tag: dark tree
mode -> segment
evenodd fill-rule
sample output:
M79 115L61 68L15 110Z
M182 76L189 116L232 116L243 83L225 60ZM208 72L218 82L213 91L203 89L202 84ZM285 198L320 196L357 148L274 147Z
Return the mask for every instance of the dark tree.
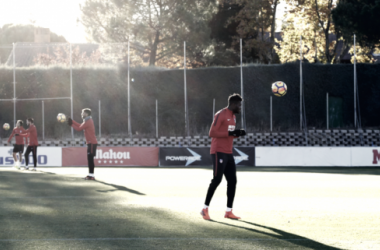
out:
M380 41L380 0L340 0L336 8L332 11L333 19L335 25L342 33L345 38L351 38L355 34L357 35L358 41L362 46L367 46L372 47Z
M211 28L211 37L215 44L215 54L213 58L208 62L212 65L222 65L226 66L231 65L235 65L239 63L239 59L238 55L239 47L237 44L233 45L234 40L233 37L238 36L237 29L239 22L228 22L232 17L236 16L243 7L237 4L221 4L218 6L218 10L209 23L209 27Z

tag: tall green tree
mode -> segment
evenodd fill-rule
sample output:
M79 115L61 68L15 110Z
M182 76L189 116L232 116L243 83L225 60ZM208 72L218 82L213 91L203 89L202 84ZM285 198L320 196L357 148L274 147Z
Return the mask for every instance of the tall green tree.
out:
M210 35L210 30L207 24L216 10L216 0L108 0L86 0L81 7L82 14L81 21L83 23L90 38L97 42L105 43L112 42L124 42L131 41L135 49L140 51L143 55L148 54L149 65L155 65L171 56L182 54L183 44L183 40L188 43L187 51L190 58L201 59L207 51L209 45Z
M219 65L228 66L234 66L239 64L239 48L238 44L234 43L235 37L238 36L237 29L239 22L230 21L230 19L236 16L242 8L242 6L237 4L232 4L224 3L218 5L218 10L212 18L209 23L211 30L211 38L213 41L214 52L213 56L209 59L209 64L219 66Z
M241 10L233 17L228 22L236 22L240 24L237 27L238 36L234 37L234 44L238 44L241 37L244 41L243 46L245 53L245 57L260 61L262 63L269 63L273 61L274 52L273 49L275 41L274 37L276 25L276 15L277 7L280 1L278 0L225 0L224 4L235 4L241 6ZM269 37L266 36L269 32Z
M290 62L299 59L300 45L300 36L302 36L303 42L303 46L302 48L304 57L310 62L332 63L335 59L337 55L337 41L330 41L330 35L335 33L335 27L332 21L332 16L331 12L334 7L333 0L286 0L287 3L290 9L287 13L286 22L283 31L284 35L282 41L279 41L280 47L275 49L280 57L281 62Z

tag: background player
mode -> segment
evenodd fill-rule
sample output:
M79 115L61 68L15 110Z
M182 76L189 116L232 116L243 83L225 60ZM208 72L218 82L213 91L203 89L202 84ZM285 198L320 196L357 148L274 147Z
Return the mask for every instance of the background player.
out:
M88 180L95 180L94 171L95 166L94 161L94 157L96 156L97 142L98 144L95 134L95 129L93 120L91 116L91 109L87 108L83 109L81 114L83 121L82 125L73 120L69 117L67 122L69 126L72 126L75 130L80 131L84 130L84 133L87 145L87 157L89 170L89 174L83 179Z
M15 136L15 140L16 142L13 149L14 167L18 168L19 170L22 160L22 155L24 151L24 137L20 136ZM25 133L25 130L23 126L23 122L22 120L18 120L16 124L16 126L13 130L8 140L8 142L9 144L13 136L17 134L21 134ZM28 141L26 136L25 139L25 144L28 144ZM17 152L19 155L19 159L17 159Z
M234 94L229 96L228 101L228 107L221 110L216 113L210 130L209 135L212 139L211 146L211 151L210 151L213 164L213 178L208 189L204 207L201 212L201 214L205 220L210 220L208 209L210 203L216 189L222 180L224 174L227 181L227 209L225 214L225 218L236 219L241 219L232 213L232 209L236 188L237 179L236 176L236 167L233 155L233 139L246 134L244 129L237 130L235 129L236 125L236 119L235 114L239 114L241 111L241 105L242 99L239 94Z
M28 146L24 155L25 157L25 169L29 171L28 163L29 165L29 156L32 151L33 157L33 161L34 167L31 171L36 171L37 161L37 148L39 144L38 142L36 125L35 127L34 123L34 119L32 118L28 118L27 120L27 124L29 127L23 134L19 134L20 136L25 137L29 137L29 142Z

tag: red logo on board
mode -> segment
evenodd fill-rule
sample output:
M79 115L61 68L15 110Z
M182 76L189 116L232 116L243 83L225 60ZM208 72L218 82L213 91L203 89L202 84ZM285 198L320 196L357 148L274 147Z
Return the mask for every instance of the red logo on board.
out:
M380 160L380 154L375 148L373 151L373 164L378 164L378 160Z

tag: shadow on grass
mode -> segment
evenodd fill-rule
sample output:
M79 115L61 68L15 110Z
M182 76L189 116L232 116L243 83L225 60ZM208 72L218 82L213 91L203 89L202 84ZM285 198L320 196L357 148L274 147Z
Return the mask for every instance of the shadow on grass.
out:
M97 180L95 180L95 182L100 183L104 185L110 186L116 189L104 190L97 190L97 192L107 193L108 192L121 191L125 191L133 194L140 195L147 195L145 194L140 192L132 189L128 188L127 187L114 184L104 182Z
M147 195L136 190L131 189L124 186L108 183L101 181L97 180L93 181L84 180L80 178L78 178L78 181L90 182L94 182L98 183L115 188L116 189L104 190L97 190L95 191L105 193L109 192L120 191L125 191L133 194L140 195ZM50 174L53 175L58 176L56 173L44 171L39 171L42 173Z
M332 247L305 237L304 237L294 234L287 232L274 228L265 226L250 222L242 220L237 221L242 222L253 226L270 230L274 232L273 234L259 230L242 226L233 225L228 223L211 220L212 222L232 227L240 229L244 229L253 233L257 234L257 233L261 234L266 235L279 240L286 241L292 244L307 248L322 250L341 250L340 248Z
M142 203L130 203L130 192L95 192L104 185L111 186L101 182L80 180L80 179L55 174L49 175L42 173L33 174L14 171L0 171L0 182L1 186L0 199L0 249L145 249L189 249L193 250L206 249L300 249L306 248L335 250L339 249L303 237L278 230L243 221L253 226L272 230L273 234L263 230L233 225L226 223L206 223L197 215L198 220L180 213L180 209L176 212ZM140 199L149 199L148 195ZM229 230L224 226L230 226Z

